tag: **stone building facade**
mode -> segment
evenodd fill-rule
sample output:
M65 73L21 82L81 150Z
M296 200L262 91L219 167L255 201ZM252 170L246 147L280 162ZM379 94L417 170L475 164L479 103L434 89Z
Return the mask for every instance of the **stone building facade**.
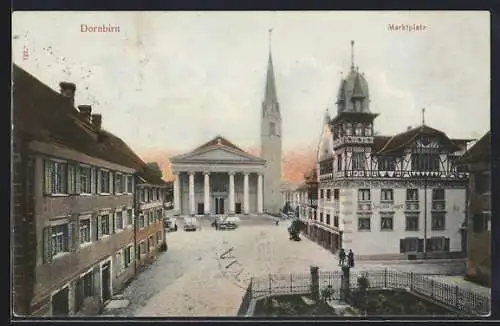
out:
M465 153L461 159L461 163L466 164L470 175L468 194L468 223L467 227L468 233L466 279L468 279L487 286L491 286L491 177L491 132L488 132L472 147Z
M318 147L317 170L319 185L317 213L308 213L316 229L315 236L326 247L334 252L341 248L354 250L358 258L387 259L414 259L431 256L440 257L460 256L464 253L466 235L463 228L466 215L466 203L467 174L457 160L465 152L469 139L451 139L443 132L429 127L425 123L392 136L375 135L373 123L379 114L370 112L371 103L367 79L352 63L349 73L341 80L337 96L337 114L332 119L327 112L324 118L323 134Z
M127 282L136 272L134 249L136 245L134 227L136 221L134 211L135 176L146 171L145 163L120 139L102 128L102 115L92 113L92 106L84 105L74 108L75 84L61 82L59 94L14 64L14 156L13 223L14 228L13 259L13 280L14 310L17 315L62 315L85 314L90 302L98 306L107 300Z

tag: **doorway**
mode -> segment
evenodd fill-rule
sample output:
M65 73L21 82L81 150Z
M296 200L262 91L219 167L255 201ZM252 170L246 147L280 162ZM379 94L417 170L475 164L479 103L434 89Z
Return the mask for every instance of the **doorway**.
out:
M198 203L197 212L198 215L203 215L204 213L204 203Z
M69 287L64 287L66 288L62 289L58 292L52 296L52 315L57 316L63 316L68 315L69 311Z
M224 198L222 197L216 197L215 200L215 213L216 215L220 215L224 214Z
M242 204L240 203L235 203L235 214L242 214Z
M102 266L102 298L103 302L105 302L110 299L111 299L111 273L110 262L108 262L103 265Z

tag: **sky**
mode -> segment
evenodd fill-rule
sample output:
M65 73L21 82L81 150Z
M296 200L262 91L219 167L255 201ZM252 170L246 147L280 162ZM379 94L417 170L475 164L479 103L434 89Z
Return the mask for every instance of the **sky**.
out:
M159 151L174 153L188 152L219 134L243 148L259 148L260 119L269 49L269 28L272 28L272 52L277 91L283 123L282 129L284 151L313 151L317 148L326 109L332 116L336 114L335 99L342 72L346 75L351 63L351 40L355 40L354 61L369 83L372 112L380 113L373 126L379 134L388 135L403 132L407 127L421 124L421 109L426 107L425 120L427 125L441 130L455 138L480 138L490 127L490 38L489 13L485 11L442 11L436 12L396 11L343 11L227 12L15 12L13 16L13 62L56 90L60 81L72 81L77 85L76 104L91 104L94 112L103 114L103 127L120 137L139 153ZM97 33L81 32L81 24L92 26L102 25L119 27L119 32ZM415 24L425 26L425 30L411 32L389 30L389 24Z

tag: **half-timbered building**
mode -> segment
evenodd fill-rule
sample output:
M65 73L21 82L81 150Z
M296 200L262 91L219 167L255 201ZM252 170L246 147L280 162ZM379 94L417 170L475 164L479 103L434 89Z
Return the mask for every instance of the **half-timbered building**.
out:
M314 238L319 239L323 245L335 252L339 248L352 249L359 258L404 258L413 259L425 256L448 256L452 253L463 253L465 245L465 235L462 228L466 215L466 198L467 174L456 161L466 150L468 139L450 139L446 134L425 124L412 128L391 136L376 135L374 131L375 120L379 114L371 112L368 83L364 75L352 64L347 77L341 80L337 96L337 114L332 118L326 113L321 139L318 148L317 166L319 185L317 213L307 213L312 221Z

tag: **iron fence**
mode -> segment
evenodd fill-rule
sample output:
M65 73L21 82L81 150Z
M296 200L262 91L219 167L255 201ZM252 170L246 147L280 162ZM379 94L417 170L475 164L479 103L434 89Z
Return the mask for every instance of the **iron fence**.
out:
M488 315L491 311L491 297L476 292L450 283L445 280L436 280L431 277L444 274L403 272L389 269L370 271L350 271L350 289L354 291L359 288L358 279L362 277L368 278L368 286L372 289L400 289L407 290L453 309L462 314L475 315ZM312 281L311 274L307 273L300 274L271 274L262 277L252 278L249 294L253 300L273 295L302 294L311 294ZM342 271L319 271L318 276L319 289L320 293L329 285L333 290L333 299L340 299Z

